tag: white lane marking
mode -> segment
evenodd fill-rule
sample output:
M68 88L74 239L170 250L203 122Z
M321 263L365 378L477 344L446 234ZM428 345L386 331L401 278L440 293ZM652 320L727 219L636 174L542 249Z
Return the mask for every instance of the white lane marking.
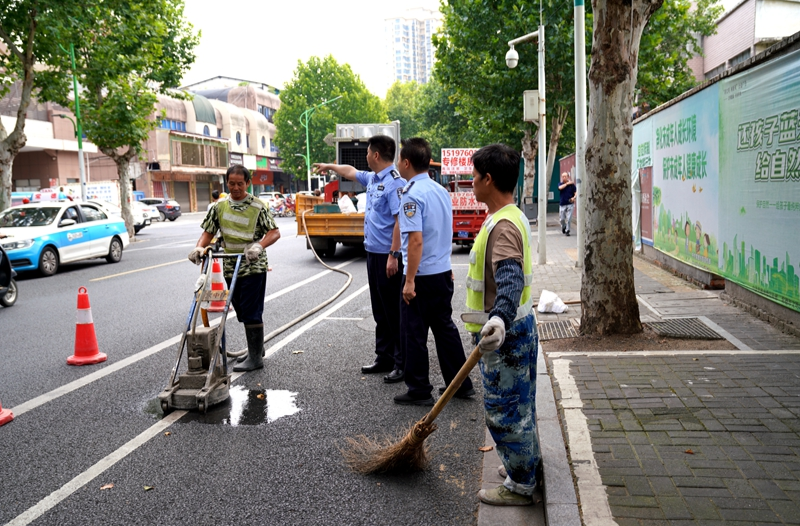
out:
M189 260L187 259L181 259L174 261L141 268L136 269L119 273L91 279L88 281L93 282L100 281L117 277L131 274L171 265L178 263L183 263Z
M571 361L566 359L553 360L553 373L561 392L560 404L564 412L568 448L574 473L576 477L584 524L588 526L597 526L616 525L611 512L605 487L602 483L597 463L593 453L587 419L582 410L583 404L575 381L569 370Z
M62 396L92 383L139 361L166 348L179 344L181 335L177 335L171 338L120 361L109 365L88 375L32 399L10 409L16 417ZM270 295L264 299L266 303L333 272L330 270L326 270ZM334 268L340 268L358 260L357 258L345 262ZM234 317L236 313L229 313L228 318ZM218 324L220 319L216 319L213 323Z
M342 317L327 317L328 320L352 321L361 321L365 318Z
M151 250L169 247L169 248L194 247L197 242L193 243L189 241L182 240L164 244L132 249L126 249L123 253L137 252L135 251Z
M9 522L6 526L23 526L32 522L64 500L141 446L150 439L159 434L173 423L186 414L186 411L174 411L115 451L111 453L61 487Z
M547 356L551 358L557 358L574 356L611 357L638 356L670 356L693 355L785 355L800 354L800 350L737 350L683 350L661 351L626 351L621 352L615 351L580 351L558 352L546 352Z
M170 346L177 344L180 340L180 334L129 357L118 362L114 363L74 381L64 385L12 408L14 415L18 416L69 393L116 372Z
M24 526L35 520L104 472L116 463L162 432L188 412L186 411L174 411L127 443L98 462L63 486L46 497L8 523L7 526ZM370 286L366 285L332 307L268 350L266 356L270 356L288 343L292 341L325 319L327 315L339 309L363 293ZM237 380L244 372L231 374L231 383Z
M325 311L319 316L271 347L265 351L265 355L267 358L279 350L284 346L294 340L313 327L321 322L326 320L327 316L336 311L354 299L365 291L369 289L369 285L365 285L346 298Z

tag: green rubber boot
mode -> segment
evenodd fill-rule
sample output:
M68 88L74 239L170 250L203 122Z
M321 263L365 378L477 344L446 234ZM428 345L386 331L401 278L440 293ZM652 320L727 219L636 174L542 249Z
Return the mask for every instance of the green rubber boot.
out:
M245 331L248 349L248 352L244 361L234 366L233 371L237 372L250 371L263 368L263 348L264 330L263 325L255 327L245 327Z

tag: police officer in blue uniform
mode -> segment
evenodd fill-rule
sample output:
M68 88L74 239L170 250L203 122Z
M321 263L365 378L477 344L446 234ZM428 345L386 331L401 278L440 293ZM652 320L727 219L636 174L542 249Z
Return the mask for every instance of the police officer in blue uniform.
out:
M402 140L398 168L403 178L408 181L402 192L399 217L404 271L402 294L403 300L400 305L401 331L406 337L406 358L405 381L409 391L393 398L397 404L430 406L434 404L429 376L427 341L429 328L434 334L438 359L445 382L448 386L466 360L459 332L452 320L452 300L454 289L451 267L452 231L452 206L448 192L428 176L428 171L431 158L431 151L428 142L420 137ZM454 396L468 398L475 394L471 381L468 377Z
M368 140L367 161L371 171L357 171L354 166L318 163L314 164L315 174L331 170L346 179L358 181L367 188L364 230L364 245L367 252L367 270L373 316L376 323L376 355L374 363L361 367L362 373L390 373L383 378L386 383L400 382L404 379L405 359L404 346L401 341L399 315L401 280L403 269L400 251L400 237L397 219L399 208L399 195L405 183L393 164L397 145L392 138L384 135L375 135Z

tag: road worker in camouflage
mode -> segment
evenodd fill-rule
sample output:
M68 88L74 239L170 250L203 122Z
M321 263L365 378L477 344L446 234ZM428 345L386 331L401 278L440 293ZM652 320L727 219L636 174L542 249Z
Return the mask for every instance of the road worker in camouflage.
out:
M280 239L280 232L266 204L247 192L251 177L249 172L243 165L233 165L226 172L226 182L229 189L228 199L219 201L210 209L201 225L204 231L188 258L196 264L200 264L206 247L210 244L215 234L219 231L224 242L226 253L245 254L238 273L236 286L231 300L239 321L244 325L248 349L246 357L234 367L233 371L248 371L263 368L263 348L264 334L263 313L268 267L268 262L265 249ZM235 259L224 258L224 277L230 287L235 267Z
M474 323L465 323L483 354L480 364L483 377L485 417L487 426L495 441L498 454L502 461L501 475L505 477L504 484L496 488L479 492L479 500L492 505L532 505L532 494L541 475L541 458L536 430L535 404L538 339L531 289L533 270L529 221L515 204L513 194L517 180L520 155L509 146L494 144L480 149L473 156L473 190L478 201L486 203L489 213L475 241L470 257L467 281L467 309L475 316Z

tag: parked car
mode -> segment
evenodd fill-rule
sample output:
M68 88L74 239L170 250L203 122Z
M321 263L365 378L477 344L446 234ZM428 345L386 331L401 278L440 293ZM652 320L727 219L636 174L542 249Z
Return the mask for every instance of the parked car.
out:
M122 217L107 214L99 205L93 203L57 202L42 202L13 206L0 213L0 233L6 236L0 242L5 250L13 268L17 271L37 270L46 277L56 273L61 264L95 258L104 258L111 263L120 262L123 250L129 243L129 237Z
M137 233L143 228L151 224L151 219L144 213L143 209L133 205L132 202L131 211L134 223L134 232ZM122 211L120 207L112 203L103 200L95 199L93 200L88 200L87 202L97 205L104 210L107 214L122 218Z
M133 201L131 205L133 209L136 209L141 211L146 219L150 219L152 221L156 221L160 220L160 215L158 209L154 206L145 204L140 201Z
M169 198L143 198L139 202L156 207L159 212L159 220L162 221L168 220L173 221L181 216L181 208L178 202Z
M285 201L285 196L278 192L261 192L257 197L273 208L278 208L281 202Z

